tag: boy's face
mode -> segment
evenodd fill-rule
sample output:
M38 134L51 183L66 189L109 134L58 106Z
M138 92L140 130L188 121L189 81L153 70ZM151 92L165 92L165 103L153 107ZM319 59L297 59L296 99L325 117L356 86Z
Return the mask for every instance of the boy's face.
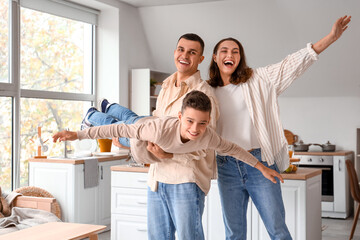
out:
M202 57L202 49L200 43L196 41L193 41L182 38L183 39L180 39L174 52L174 59L177 70L179 72L183 74L191 76L192 75L197 71L198 67L199 64L203 61L204 57L203 55Z
M183 115L180 111L179 113L180 125L180 129L181 141L186 142L190 140L195 140L203 135L210 121L210 114L211 113L198 110L188 107L184 109Z

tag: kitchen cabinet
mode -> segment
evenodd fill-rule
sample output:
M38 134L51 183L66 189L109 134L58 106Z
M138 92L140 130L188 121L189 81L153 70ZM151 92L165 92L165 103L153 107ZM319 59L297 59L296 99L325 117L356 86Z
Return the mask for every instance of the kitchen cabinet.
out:
M62 221L69 222L91 224L98 224L110 226L111 220L111 210L110 206L111 188L111 166L125 164L125 154L111 157L99 157L98 160L99 181L98 186L89 188L84 188L84 163L85 159L29 159L29 185L38 187L46 190L52 194L57 200L61 208L62 216Z
M147 168L142 168L138 169L124 166L114 166L112 169L112 197L111 201L112 207L112 239L122 240L129 239L147 239L146 220ZM290 232L294 239L302 240L309 239L321 239L321 170L307 169L303 168L298 170L297 174L282 174L286 181L281 185L286 214L286 222ZM203 223L206 239L213 240L224 239L225 235L225 230L222 218L221 204L216 180L212 180L210 191L206 198L203 219ZM255 206L249 201L247 216L247 240L263 240L270 239Z
M131 110L141 116L150 116L153 110L155 110L156 105L157 95L150 95L150 79L157 81L156 87L161 88L162 81L166 79L170 74L145 68L146 69L132 69L131 74L131 88L130 97L131 97L130 106ZM159 93L157 89L155 93Z
M111 239L121 240L130 239L147 239L147 168L133 168L129 167L129 171L121 172L117 169L123 169L121 165L120 166L112 167L111 182Z

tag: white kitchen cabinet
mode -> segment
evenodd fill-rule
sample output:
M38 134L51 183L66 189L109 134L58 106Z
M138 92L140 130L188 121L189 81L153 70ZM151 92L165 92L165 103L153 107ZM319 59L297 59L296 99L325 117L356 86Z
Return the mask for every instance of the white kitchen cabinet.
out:
M131 110L141 116L150 116L153 110L155 109L156 105L157 95L151 96L150 91L150 79L154 79L159 85L158 86L159 88L161 84L170 74L145 68L146 69L132 69L131 74L131 91L130 98L131 96L130 106Z
M146 222L146 185L147 176L146 169L142 169L143 172L128 172L137 170L135 168L131 169L121 166L114 166L112 170L112 239L122 240L131 239L146 239L147 235ZM300 169L296 176L300 176L299 179L287 179L281 185L286 214L286 222L293 239L301 240L312 239L321 239L321 176L319 170L307 169ZM203 219L203 223L205 234L205 239L210 240L225 239L225 230L223 222L219 192L216 180L212 180L210 191L206 198ZM247 215L247 240L263 240L270 239L256 208L250 200ZM290 174L290 178L295 176Z
M121 172L113 170L111 176L111 239L121 240L130 239L147 239L147 172Z
M98 224L110 226L111 220L110 198L111 194L111 166L124 164L125 160L120 160L124 157L112 157L112 160L98 162L99 176L99 182L98 186L90 188L84 188L84 164L79 164L78 160L61 160L47 159L43 160L29 159L29 185L39 187L48 191L56 198L61 208L62 220L66 222L93 224Z

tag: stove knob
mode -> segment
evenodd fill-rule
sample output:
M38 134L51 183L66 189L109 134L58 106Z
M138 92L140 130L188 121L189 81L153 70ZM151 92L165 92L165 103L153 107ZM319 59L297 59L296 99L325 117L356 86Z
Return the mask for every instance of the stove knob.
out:
M308 162L312 162L312 159L310 158L309 157Z
M324 159L322 158L320 158L320 162L324 162Z

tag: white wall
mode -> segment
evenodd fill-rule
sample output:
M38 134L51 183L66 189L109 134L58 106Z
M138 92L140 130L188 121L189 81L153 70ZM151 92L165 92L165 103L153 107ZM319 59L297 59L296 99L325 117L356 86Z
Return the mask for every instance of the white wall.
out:
M306 143L313 142L324 143L328 140L337 145L338 149L355 150L355 129L360 126L360 69L359 65L360 49L360 1L354 0L343 1L339 0L256 0L252 1L238 0L169 6L147 7L139 9L149 46L157 69L168 72L174 72L173 51L179 36L188 32L198 33L205 41L205 60L199 67L203 78L207 80L209 62L211 58L212 48L220 39L231 36L240 40L244 46L249 65L253 67L259 67L279 61L288 54L304 47L309 42L316 42L330 32L331 27L337 18L346 14L353 16L350 26L341 39L320 55L319 61L313 66L288 89L279 99L284 127L299 135Z
M97 58L97 91L97 99L106 98L111 102L117 102L125 106L129 106L129 87L130 69L135 68L153 68L151 53L149 49L143 26L140 18L138 9L127 4L114 0L72 0L73 1L91 7L100 11L98 27Z
M324 97L322 98L310 97L304 98L280 98L279 103L282 122L284 128L289 130L296 135L306 143L317 143L324 144L328 141L336 145L337 150L351 150L355 151L356 133L356 128L360 128L360 98L354 97ZM311 146L309 150L317 151L321 151L321 148L317 146Z

